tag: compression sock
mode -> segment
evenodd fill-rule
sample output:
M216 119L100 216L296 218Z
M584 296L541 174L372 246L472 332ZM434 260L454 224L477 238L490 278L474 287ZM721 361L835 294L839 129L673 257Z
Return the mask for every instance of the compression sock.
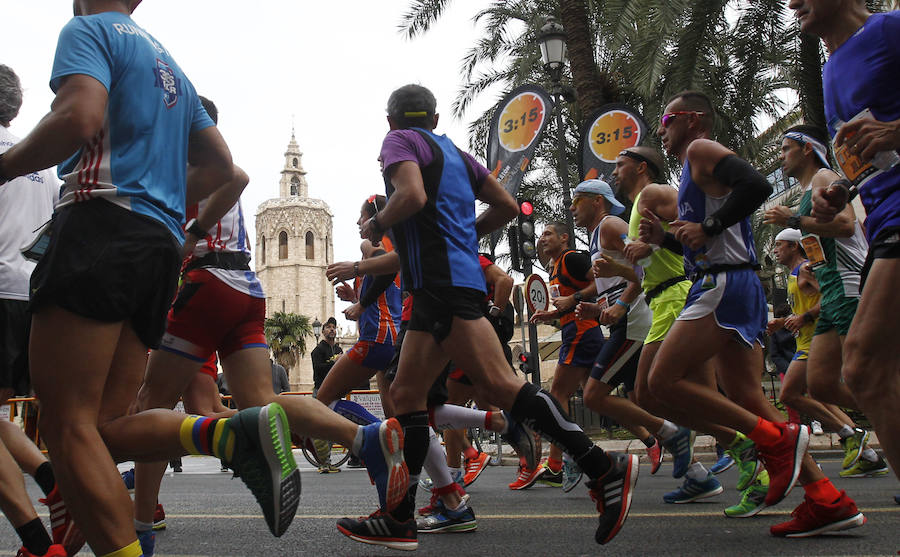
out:
M781 431L775 426L773 422L766 420L758 416L757 424L752 431L745 435L753 441L759 446L768 446L777 443L781 437Z
M45 461L37 468L34 475L34 479L44 494L48 496L55 486L56 485L55 478L50 461Z
M404 456L409 472L409 484L406 498L396 507L392 514L397 521L404 522L414 517L416 491L419 477L427 454L429 443L428 411L419 411L400 415L396 417L404 432Z
M594 445L577 424L572 421L556 400L547 392L530 383L525 383L520 390L511 409L513 419L531 428L562 448L573 457L580 467L590 478L595 479L605 474L610 467L610 461L602 449Z
M52 542L40 518L36 518L14 529L22 541L24 547L31 553L35 555L44 555L48 550Z
M235 435L228 422L230 418L206 418L201 416L189 415L182 421L180 429L180 439L182 446L188 454L214 456L226 462L231 462L234 453Z
M428 451L425 458L424 467L434 484L435 489L442 488L454 483L447 465L446 453L440 440L433 429L429 427L429 442Z
M678 430L678 426L670 421L664 420L662 425L659 430L655 435L664 441L676 434Z
M342 399L338 399L327 406L343 417L356 424L361 425L367 425L379 421L379 419L368 411L361 405L353 401Z
M813 501L821 503L832 503L840 497L840 493L827 477L825 477L817 481L804 485L803 488L806 493Z
M647 448L653 447L656 442L656 438L651 434L645 439L641 439L642 442L645 446Z
M698 482L706 480L710 474L708 470L699 462L695 462L691 464L686 473L686 476L693 480Z
M429 411L430 418L434 428L438 430L449 429L462 429L472 427L486 427L489 423L486 418L488 412L457 405L447 404L443 404L432 407Z
M102 557L142 557L143 553L139 541L136 540L127 546L108 554L101 556Z

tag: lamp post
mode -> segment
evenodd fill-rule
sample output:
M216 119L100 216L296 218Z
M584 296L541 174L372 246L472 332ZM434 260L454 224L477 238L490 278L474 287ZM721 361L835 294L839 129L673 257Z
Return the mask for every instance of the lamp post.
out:
M322 323L316 318L312 324L312 330L318 344L322 329Z
M540 47L543 64L552 81L551 92L553 96L555 105L558 142L558 172L562 187L564 209L569 237L569 246L574 247L575 236L573 215L569 209L571 205L571 197L566 159L566 147L564 121L562 111L562 101L564 97L564 87L561 82L562 72L566 62L566 40L567 36L562 25L556 22L554 17L548 17L547 22L541 29L537 39Z

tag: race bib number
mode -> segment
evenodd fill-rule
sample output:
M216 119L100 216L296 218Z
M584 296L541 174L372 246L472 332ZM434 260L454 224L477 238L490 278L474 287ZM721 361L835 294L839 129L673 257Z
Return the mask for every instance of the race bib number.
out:
M820 239L817 235L812 234L803 237L801 240L801 244L807 255L810 265L813 269L818 268L826 264L827 262Z
M872 178L882 173L885 169L876 167L875 160L882 154L876 155L875 159L865 161L856 154L850 151L849 147L846 141L838 147L832 139L832 145L835 157L842 172L848 181L853 185L857 187L861 187ZM851 122L865 118L873 119L871 112L868 108L859 113L850 120Z

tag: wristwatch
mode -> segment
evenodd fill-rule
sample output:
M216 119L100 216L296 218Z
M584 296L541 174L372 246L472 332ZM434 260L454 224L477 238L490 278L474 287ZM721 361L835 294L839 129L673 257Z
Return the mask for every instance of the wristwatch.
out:
M801 219L799 215L793 215L788 218L785 225L789 228L800 230L801 228Z
M202 228L194 217L186 224L185 228L186 232L190 233L199 238L205 238L207 235L207 231Z
M574 299L576 303L580 302L583 300L583 296L581 292L580 291L576 291L573 296L573 300Z
M711 237L719 235L723 230L723 226L719 218L713 215L708 215L701 223L701 229L707 237Z

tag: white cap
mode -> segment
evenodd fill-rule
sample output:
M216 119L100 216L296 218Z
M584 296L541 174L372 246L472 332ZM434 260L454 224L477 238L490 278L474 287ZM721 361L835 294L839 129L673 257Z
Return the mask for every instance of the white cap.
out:
M796 242L800 242L802 238L802 233L797 229L790 228L786 228L779 232L775 238L776 241L780 240L785 241Z

